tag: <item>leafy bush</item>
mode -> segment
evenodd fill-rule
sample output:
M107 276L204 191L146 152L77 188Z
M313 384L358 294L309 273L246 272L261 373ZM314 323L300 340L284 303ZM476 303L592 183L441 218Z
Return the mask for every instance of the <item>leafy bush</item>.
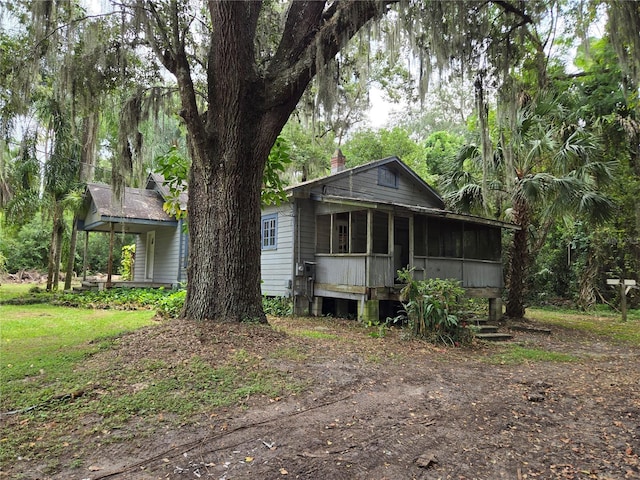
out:
M121 275L123 280L128 281L133 280L133 273L135 258L136 244L124 245L121 250L121 264L120 269Z
M167 290L162 288L156 289L113 288L100 291L88 291L77 293L64 293L56 294L51 297L50 304L87 308L106 309L132 310L143 309L152 309L157 307L163 299L175 293L173 290Z
M50 241L50 227L45 224L38 215L29 222L20 227L15 229L3 228L0 238L0 249L3 253L6 259L6 270L10 273L15 273L21 270L27 270L46 271L47 267L48 252Z
M166 318L177 318L180 314L183 308L187 290L181 289L170 293L172 294L160 298L156 306L158 314Z
M100 291L66 292L48 293L37 287L33 287L28 294L7 300L1 303L15 305L41 303L49 303L53 305L99 309L135 310L142 309L155 309L160 316L167 318L177 318L183 309L186 293L186 289L168 290L163 288L155 289L129 288L113 288ZM263 297L263 309L266 314L276 316L284 316L291 315L293 311L293 304L291 299L283 297Z
M293 303L290 298L282 297L269 297L263 296L263 309L265 314L275 316L287 316L292 315L293 311Z
M432 279L421 281L413 280L412 271L405 269L398 271L398 278L406 284L401 291L401 297L408 319L409 325L414 336L432 341L449 345L467 344L472 340L473 334L459 319L459 315L463 308L464 289L460 285L459 281L451 280Z

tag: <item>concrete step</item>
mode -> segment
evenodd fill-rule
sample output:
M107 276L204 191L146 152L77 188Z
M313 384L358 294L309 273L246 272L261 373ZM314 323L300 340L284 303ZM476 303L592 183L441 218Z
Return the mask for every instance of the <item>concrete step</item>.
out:
M477 333L497 333L498 331L498 326L485 324L481 324L479 325L475 325L475 330L476 328Z
M495 332L491 333L477 333L475 337L481 340L492 341L507 341L512 339L513 337L511 334L499 332Z

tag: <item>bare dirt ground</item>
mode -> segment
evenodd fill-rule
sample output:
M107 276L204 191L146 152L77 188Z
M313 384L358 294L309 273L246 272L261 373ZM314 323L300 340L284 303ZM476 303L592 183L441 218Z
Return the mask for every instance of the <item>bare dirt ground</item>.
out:
M275 329L247 325L218 325L204 331L183 320L164 323L121 338L115 350L100 353L89 361L113 365L133 356L187 361L193 354L220 363L238 348L262 357L265 363L288 372L292 381L306 383L305 392L283 398L251 397L237 407L213 410L190 425L159 427L150 432L131 424L127 442L104 443L99 437L86 439L83 467L67 470L49 477L37 473L39 469L17 463L5 470L10 475L21 471L25 478L98 479L386 479L640 479L640 352L633 348L554 327L552 334L513 332L517 344L575 355L578 361L497 364L486 361L505 347L497 345L479 345L471 349L443 349L423 342L402 340L397 330L379 340L370 337L351 320L271 319ZM338 338L318 338L281 332L297 320L302 327ZM290 355L271 355L276 351L297 352Z

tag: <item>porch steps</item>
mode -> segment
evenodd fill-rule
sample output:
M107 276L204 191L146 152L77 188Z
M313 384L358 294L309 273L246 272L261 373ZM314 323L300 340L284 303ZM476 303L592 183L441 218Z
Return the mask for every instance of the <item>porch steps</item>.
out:
M474 324L476 328L476 332L475 337L481 340L490 341L507 341L512 339L513 335L504 332L500 332L498 326L488 324L486 319L475 318L470 323Z

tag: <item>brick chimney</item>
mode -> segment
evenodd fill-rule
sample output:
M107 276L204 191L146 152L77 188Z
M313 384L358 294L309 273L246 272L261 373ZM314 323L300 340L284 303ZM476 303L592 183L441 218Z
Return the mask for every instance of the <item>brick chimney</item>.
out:
M331 159L331 174L332 174L345 170L345 165L346 159L341 150L338 147L335 151Z

